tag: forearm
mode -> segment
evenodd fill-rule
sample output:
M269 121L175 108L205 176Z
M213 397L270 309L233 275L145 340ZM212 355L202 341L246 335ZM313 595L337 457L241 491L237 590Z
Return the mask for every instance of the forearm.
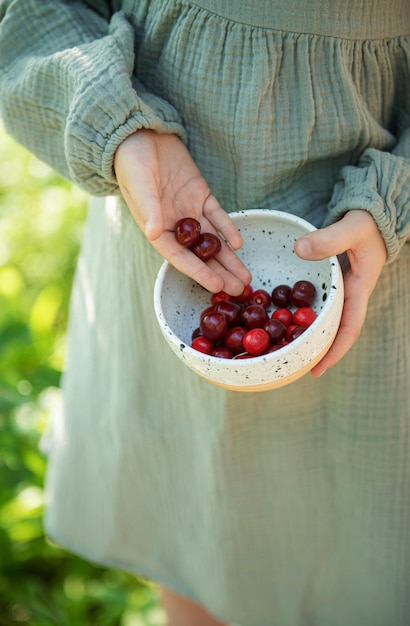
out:
M65 176L91 193L98 195L117 192L117 185L113 169L113 160L116 149L125 138L140 128L150 128L159 132L183 134L178 114L170 104L146 92L138 94L136 88L133 29L123 13L112 13L109 2L93 0L77 3L60 0L15 0L9 7L7 2L2 4L0 30L0 112L6 129L30 150Z
M342 170L340 178L335 187L334 193L329 206L329 223L339 220L350 209L362 209L371 213L379 228L384 238L388 254L388 260L392 261L396 257L402 246L408 239L410 235L410 129L405 129L400 135L395 148L390 153L372 149L365 150L357 166L347 166Z

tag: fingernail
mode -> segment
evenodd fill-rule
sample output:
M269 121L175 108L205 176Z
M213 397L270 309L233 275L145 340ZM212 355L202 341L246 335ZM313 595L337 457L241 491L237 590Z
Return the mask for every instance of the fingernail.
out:
M325 368L321 371L318 367L315 367L311 372L314 377L317 378L321 377L327 370L327 368Z
M309 240L305 239L301 239L297 241L296 251L299 256L304 257L308 257L311 255L312 251L311 245Z

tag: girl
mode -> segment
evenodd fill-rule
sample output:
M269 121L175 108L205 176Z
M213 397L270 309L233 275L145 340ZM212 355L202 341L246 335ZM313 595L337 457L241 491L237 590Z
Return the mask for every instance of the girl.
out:
M63 411L54 421L48 468L46 531L67 548L97 562L137 572L161 585L170 626L214 626L234 621L249 626L407 626L410 613L410 341L410 6L407 0L164 0L0 0L0 107L5 126L14 137L93 197L73 291ZM343 253L350 263L345 276L346 299L340 331L330 351L309 375L288 387L266 393L242 394L214 387L185 368L168 349L156 324L152 303L153 284L163 257L211 291L239 294L252 278L233 252L241 246L240 236L229 218L230 211L256 207L281 209L302 216L320 229L296 242L296 253L310 260ZM171 232L178 218L195 216L206 230L221 231L228 241L217 260L205 264L177 244Z

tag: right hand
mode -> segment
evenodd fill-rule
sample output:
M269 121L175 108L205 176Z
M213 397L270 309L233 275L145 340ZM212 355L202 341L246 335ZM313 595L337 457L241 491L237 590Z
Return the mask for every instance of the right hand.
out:
M359 209L349 210L338 222L324 228L318 229L300 238L295 244L295 251L302 259L317 260L337 255L346 255L348 262L347 267L344 272L344 306L339 329L334 342L325 356L311 371L313 376L319 377L329 368L338 363L353 345L359 337L365 321L369 300L386 261L387 252L383 237L375 221L369 212Z
M158 134L149 130L141 129L124 140L117 150L114 159L114 167L121 192L137 224L156 250L175 267L213 293L223 290L233 295L239 295L251 280L251 275L234 251L242 247L242 237L230 218L214 197L184 144L175 134ZM184 217L193 217L200 221L203 232L219 232L222 236L222 250L217 256L205 263L177 242L174 234L175 222Z

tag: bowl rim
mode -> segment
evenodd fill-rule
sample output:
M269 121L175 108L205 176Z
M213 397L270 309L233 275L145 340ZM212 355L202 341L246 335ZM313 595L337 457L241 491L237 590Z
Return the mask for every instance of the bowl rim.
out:
M331 256L321 260L327 260L330 266L330 288L325 303L314 321L303 334L279 350L246 359L227 359L206 354L194 349L176 334L166 320L163 310L161 298L161 288L168 272L173 271L181 273L170 263L165 259L161 265L154 284L154 306L157 317L165 325L161 329L166 336L177 346L184 344L184 351L206 363L213 362L226 365L234 362L236 368L244 368L249 367L249 360L253 363L260 363L277 359L285 356L296 348L312 334L322 321L327 311L332 307L340 288L341 268L337 256ZM247 209L227 213L232 218L247 217L251 215L257 218L268 215L285 222L291 222L300 225L308 233L317 230L315 226L303 218L285 211L270 209Z

